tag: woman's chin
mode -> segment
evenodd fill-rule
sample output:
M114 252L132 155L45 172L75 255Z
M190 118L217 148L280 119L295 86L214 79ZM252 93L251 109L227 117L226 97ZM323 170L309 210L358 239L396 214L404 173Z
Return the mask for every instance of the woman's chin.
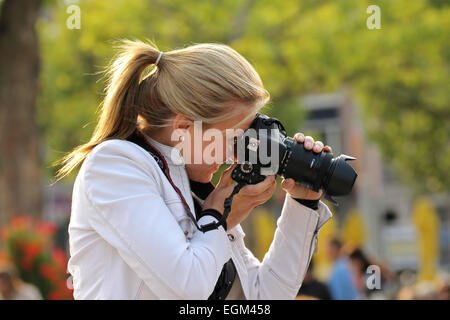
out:
M212 180L213 176L217 171L218 170L212 170L214 171L210 171L204 175L203 174L201 178L200 176L201 181L204 183L210 182Z
M208 175L210 176L205 176L197 177L190 180L192 180L196 182L203 183L207 183L211 181L213 176L213 174Z
M212 168L200 170L203 172L200 174L192 174L192 177L190 177L191 180L202 183L207 183L211 181L213 177L213 176L218 170L220 166L215 166ZM199 172L198 172L196 173L201 173Z

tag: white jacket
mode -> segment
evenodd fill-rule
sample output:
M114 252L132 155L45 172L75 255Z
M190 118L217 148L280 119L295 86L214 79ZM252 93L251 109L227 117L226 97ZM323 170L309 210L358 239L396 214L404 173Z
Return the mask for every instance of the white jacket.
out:
M246 299L294 299L298 291L317 242L318 231L331 216L328 207L320 201L318 211L305 207L287 195L272 243L269 250L261 263L245 246L243 229L238 225L227 232L222 228L204 233L198 231L186 213L178 196L151 155L145 150L132 142L116 139L103 142L92 150L82 165L74 185L71 216L69 228L70 259L67 267L73 278L75 299L207 299L212 292L225 262L232 258ZM163 155L168 163L172 180L182 193L194 214L195 210L188 177L179 150L150 140ZM217 220L209 215L199 219L199 226Z

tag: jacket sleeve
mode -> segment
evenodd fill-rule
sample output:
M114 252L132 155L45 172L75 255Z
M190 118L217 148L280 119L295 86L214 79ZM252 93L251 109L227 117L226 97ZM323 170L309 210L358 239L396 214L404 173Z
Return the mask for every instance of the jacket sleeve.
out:
M204 233L196 231L191 240L187 240L183 232L158 191L158 176L156 164L153 166L150 161L155 161L149 155L136 156L136 150L127 153L126 149L135 147L106 143L98 149L94 149L86 160L83 183L86 195L93 208L89 221L92 228L106 241L115 248L123 259L150 288L163 299L206 299L211 294L224 264L231 256L231 250L226 233L222 228ZM200 225L213 221L214 217L206 216L199 220Z
M272 243L262 262L260 262L246 247L244 260L246 264L249 281L249 299L263 300L270 299L294 299L299 290L313 253L317 245L317 239L320 228L332 217L331 212L323 202L319 201L319 207L317 211L309 208L299 203L287 194L280 217L277 221L277 226Z

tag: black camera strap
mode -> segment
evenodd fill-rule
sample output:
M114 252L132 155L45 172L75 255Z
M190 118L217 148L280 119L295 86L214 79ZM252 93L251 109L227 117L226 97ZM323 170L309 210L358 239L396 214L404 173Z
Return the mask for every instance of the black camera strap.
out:
M162 154L150 143L147 138L138 131L135 131L128 139L128 141L133 142L137 144L149 152L155 160L162 171L178 195L188 216L189 216L195 225L197 229L205 233L205 232L210 231L216 229L221 225L223 226L226 232L226 215L220 215L220 213L213 209L209 209L201 212L199 215L198 219L203 216L207 215L211 215L219 220L218 222L212 222L205 225L199 226L197 220L192 213L187 202L178 188L173 182L170 176L170 171L166 161Z
M135 131L128 139L128 141L135 143L149 152L153 157L172 186L179 196L185 210L188 215L200 231L205 232L218 228L226 219L231 209L231 205L232 197L243 187L237 184L233 192L234 193L227 198L224 205L225 208L223 216L219 217L220 213L214 210L210 211L209 214L215 217L219 220L217 223L211 223L204 226L199 226L182 194L173 182L170 176L169 168L164 158L158 150L139 132ZM237 271L232 259L229 259L224 265L218 280L212 293L207 300L224 300L229 293L236 277ZM203 183L195 182L190 180L191 189L200 199L204 200L215 188L211 182L207 183ZM194 204L196 212L199 212L198 219L207 214L208 214L208 210L202 211L201 206L194 197ZM226 222L224 228L226 232Z
M231 258L224 265L220 275L213 291L207 300L224 300L228 295L231 290L233 284L237 275L237 270ZM190 180L191 189L195 194L196 196L202 200L206 199L210 192L214 191L214 185L211 183L203 183L197 182ZM194 196L194 204L196 213L202 211L201 205Z

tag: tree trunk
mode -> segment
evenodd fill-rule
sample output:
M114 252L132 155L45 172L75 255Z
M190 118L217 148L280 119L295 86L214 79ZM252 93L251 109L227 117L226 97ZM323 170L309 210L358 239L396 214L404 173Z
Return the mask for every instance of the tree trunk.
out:
M25 214L40 217L42 208L42 194L38 131L35 119L36 98L38 87L39 59L38 39L35 27L40 1L34 0L4 0L0 14L0 226L4 224L15 215Z

